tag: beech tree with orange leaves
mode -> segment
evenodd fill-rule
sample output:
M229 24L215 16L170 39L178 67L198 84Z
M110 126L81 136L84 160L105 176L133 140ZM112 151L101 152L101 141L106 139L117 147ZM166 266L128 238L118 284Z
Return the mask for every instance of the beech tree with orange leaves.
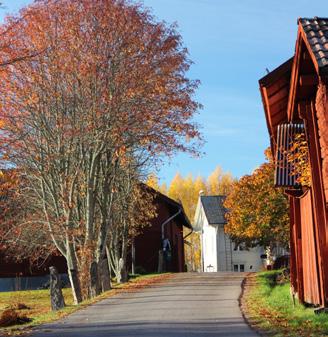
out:
M113 201L117 192L117 172L125 167L127 160L132 164L136 175L162 155L169 155L177 151L197 152L199 134L191 119L200 106L192 97L199 83L188 79L186 75L191 63L181 38L175 27L156 21L153 15L141 5L122 0L40 0L22 10L17 18L8 18L8 22L15 20L10 36L6 41L9 53L15 55L26 49L41 50L32 58L24 59L6 68L0 78L2 97L0 109L4 124L1 131L2 142L8 145L5 155L19 170L27 183L28 196L33 200L39 220L57 248L66 259L75 303L82 301L81 276L82 270L94 272L106 253L106 244L112 223ZM89 277L91 281L97 278L97 272ZM84 289L85 296L90 296L91 292ZM6 23L1 29L8 29Z
M274 164L268 149L266 153L268 161L255 170L251 175L245 175L238 181L233 184L232 189L225 202L225 207L229 210L227 216L227 224L225 229L235 242L244 243L249 247L260 245L273 248L278 243L283 246L288 247L289 237L289 210L288 199L282 188L274 188Z

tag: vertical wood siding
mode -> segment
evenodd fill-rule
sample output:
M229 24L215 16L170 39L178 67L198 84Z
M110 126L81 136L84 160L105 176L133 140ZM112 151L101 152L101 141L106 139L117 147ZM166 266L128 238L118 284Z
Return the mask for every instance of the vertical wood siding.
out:
M324 180L322 168L322 156L321 145L319 139L319 135L325 131L319 129L317 115L318 117L318 110L313 102L306 104L305 109L306 111L302 114L305 116L307 123L307 129L309 148L312 184L312 206L315 224L316 242L316 250L319 268L319 282L321 297L321 306L328 306L328 266L327 262L328 258L327 243L327 236L328 232L327 227L327 220L325 196L324 185L323 180Z
M303 276L304 298L304 302L316 305L320 305L319 281L316 248L312 207L311 190L308 191L300 200L301 222L302 250Z
M319 134L319 139L321 152L322 164L322 170L323 182L326 202L328 199L328 103L327 90L327 86L321 81L318 87L316 98L316 112Z

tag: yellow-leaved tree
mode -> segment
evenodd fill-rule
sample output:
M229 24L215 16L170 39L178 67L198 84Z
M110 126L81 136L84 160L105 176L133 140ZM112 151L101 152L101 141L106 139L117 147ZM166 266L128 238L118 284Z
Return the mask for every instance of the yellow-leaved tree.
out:
M210 175L207 180L207 189L208 195L228 195L231 190L232 185L234 181L234 179L230 172L226 173L223 172L221 167L217 166L213 172Z

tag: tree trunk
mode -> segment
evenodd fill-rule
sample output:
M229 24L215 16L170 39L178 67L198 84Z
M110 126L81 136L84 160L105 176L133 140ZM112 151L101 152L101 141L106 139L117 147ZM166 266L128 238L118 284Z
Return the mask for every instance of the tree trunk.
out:
M68 273L71 285L72 292L74 301L74 304L78 304L78 303L82 302L82 295L80 283L78 275L78 269L77 262L73 245L72 243L68 243L67 246L67 254L66 259L67 261Z
M95 261L93 261L90 266L90 297L92 298L97 296L100 295L101 291L101 287L99 278L98 267L98 263Z
M102 259L101 259L98 264L99 271L98 273L100 276L100 280L101 288L102 292L107 291L111 289L110 275L110 271L109 271L107 258L106 257Z
M267 260L266 258L267 264L267 269L272 269L274 263L273 256L272 252L273 250L272 244L271 243L268 247L267 245L265 252L266 250Z
M119 270L121 275L121 283L124 283L128 281L128 275L126 261L127 261L128 241L128 226L126 221L125 220L124 232L122 240L122 244L121 257L119 262L120 266Z
M112 271L110 259L110 252L108 247L106 244L106 254L108 266L109 277L110 283L111 281L112 275Z
M124 258L121 257L119 261L119 275L120 281L119 279L118 283L126 283L128 280L128 276L126 268L126 263L124 259Z
M82 296L78 274L76 269L72 269L68 268L68 273L70 281L72 291L74 302L75 305L80 304L78 303L82 302Z

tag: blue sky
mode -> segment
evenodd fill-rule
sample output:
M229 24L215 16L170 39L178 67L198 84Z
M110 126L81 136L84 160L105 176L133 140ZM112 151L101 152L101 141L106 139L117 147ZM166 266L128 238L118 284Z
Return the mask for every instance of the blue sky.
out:
M189 50L190 57L194 62L189 74L192 79L200 79L201 83L196 99L205 106L195 119L202 127L202 132L206 142L202 150L205 154L200 159L192 158L184 154L177 155L161 167L159 174L162 181L169 182L177 171L184 175L190 173L206 176L218 165L238 177L248 173L264 161L263 151L269 144L267 130L258 87L258 80L266 74L265 68L272 70L293 55L296 37L298 17L328 16L328 1L287 0L144 0L145 5L153 9L153 13L160 19L169 23L177 22L185 44ZM5 8L2 14L15 11L31 1L25 0L3 0Z

